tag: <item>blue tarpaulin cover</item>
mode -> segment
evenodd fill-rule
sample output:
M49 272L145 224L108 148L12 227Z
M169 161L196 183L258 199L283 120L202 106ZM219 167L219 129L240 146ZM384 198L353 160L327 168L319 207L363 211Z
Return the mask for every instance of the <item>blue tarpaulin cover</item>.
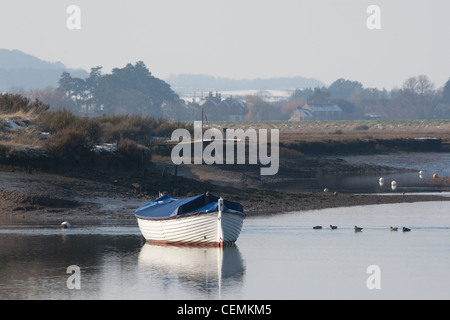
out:
M189 213L200 212L216 212L218 208L218 202L219 198L210 194L202 194L197 196L181 199L177 199L167 195L164 195L142 206L135 211L135 215L140 218L147 219L164 219L178 217ZM222 212L233 212L245 215L242 205L236 202L224 200L224 208Z

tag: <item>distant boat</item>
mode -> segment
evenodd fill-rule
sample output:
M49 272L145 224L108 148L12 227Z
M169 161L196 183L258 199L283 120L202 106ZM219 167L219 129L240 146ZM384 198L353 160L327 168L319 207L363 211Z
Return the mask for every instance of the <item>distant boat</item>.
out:
M171 244L201 245L222 247L226 245L232 245L239 237L242 227L246 215L241 204L234 202L228 201L207 193L192 197L181 199L176 199L167 195L164 195L138 208L135 212L139 227L146 241L150 243Z

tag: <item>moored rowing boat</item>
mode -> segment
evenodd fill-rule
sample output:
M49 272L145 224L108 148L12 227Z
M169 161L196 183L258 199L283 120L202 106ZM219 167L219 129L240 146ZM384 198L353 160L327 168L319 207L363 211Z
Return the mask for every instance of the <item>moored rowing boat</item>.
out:
M245 217L246 216L242 207L239 203L224 200L213 195L207 193L192 197L183 199L177 199L164 195L144 205L135 211L135 215L137 219L139 227L146 241L150 243L171 244L206 245L209 246L221 246L233 244L239 237Z

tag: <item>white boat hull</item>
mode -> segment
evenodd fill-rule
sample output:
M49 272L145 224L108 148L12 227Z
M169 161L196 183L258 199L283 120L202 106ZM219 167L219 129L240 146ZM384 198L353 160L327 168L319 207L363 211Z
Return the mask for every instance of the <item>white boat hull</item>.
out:
M147 242L151 243L170 244L184 244L199 245L218 246L231 245L236 241L240 234L243 224L244 216L240 214L222 212L220 216L217 211L216 212L200 213L189 214L180 217L167 219L145 219L137 216L137 219L140 230Z

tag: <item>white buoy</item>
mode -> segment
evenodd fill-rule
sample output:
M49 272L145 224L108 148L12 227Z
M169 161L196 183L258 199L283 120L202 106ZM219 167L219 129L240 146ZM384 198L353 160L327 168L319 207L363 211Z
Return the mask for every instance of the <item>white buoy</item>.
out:
M71 225L70 224L68 221L63 221L65 222L62 222L60 226L62 229L66 229L70 228Z
M379 179L379 185L381 188L384 184L384 179L385 178L381 177Z
M392 181L391 184L391 188L394 192L397 188L397 184L396 181Z

